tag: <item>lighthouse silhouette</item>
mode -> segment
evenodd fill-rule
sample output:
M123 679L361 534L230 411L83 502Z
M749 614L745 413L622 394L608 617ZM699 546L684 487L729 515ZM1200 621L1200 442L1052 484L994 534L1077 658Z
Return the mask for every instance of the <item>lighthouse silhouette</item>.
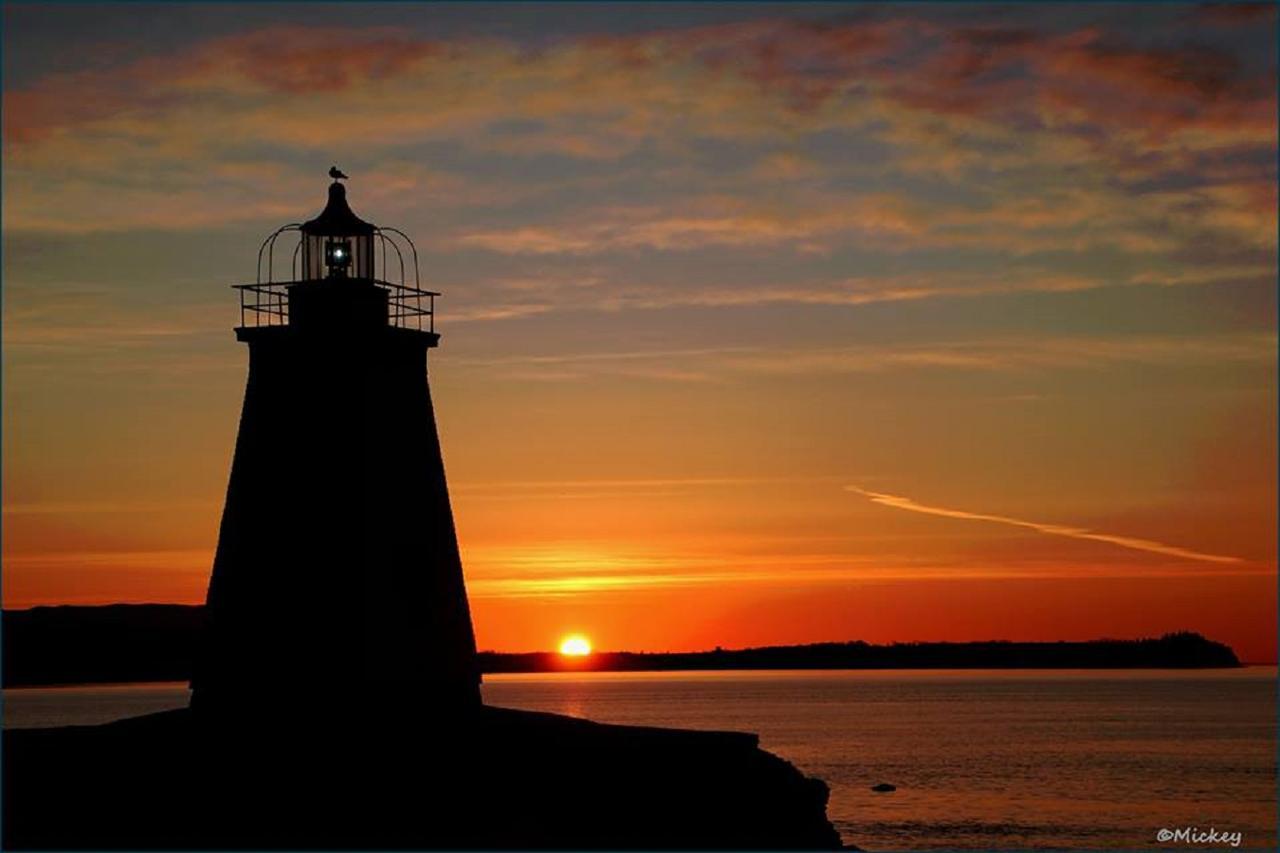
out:
M208 619L192 678L192 705L99 725L4 731L1 840L5 849L73 850L748 850L841 850L841 838L826 817L827 787L760 748L755 734L616 725L536 711L482 705L474 640L427 376L428 354L436 345L433 292L420 288L414 245L401 231L364 222L351 211L337 167L326 207L314 220L279 227L260 246L256 281L242 285L238 339L249 346L249 374L205 612Z
M315 715L351 713L353 704L415 715L464 712L481 704L475 643L427 374L428 352L440 343L434 324L435 293L419 286L416 248L402 231L365 222L349 208L343 183L332 182L324 210L312 220L285 225L267 237L259 251L257 280L240 286L241 314L235 336L249 348L248 379L206 606L206 628L191 684L194 711L258 715L269 709Z

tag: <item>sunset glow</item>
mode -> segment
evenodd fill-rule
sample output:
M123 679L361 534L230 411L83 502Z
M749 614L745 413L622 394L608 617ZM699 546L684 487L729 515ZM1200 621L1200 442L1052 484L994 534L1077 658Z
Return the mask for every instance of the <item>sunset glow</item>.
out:
M592 653L592 646L589 640L585 636L578 634L574 634L564 638L560 644L559 649L560 654L566 656L577 657L586 656Z
M478 647L541 652L578 625L604 650L666 651L841 640L1091 639L1194 630L1232 645L1245 661L1275 661L1277 543L1276 108L1274 8L1185 4L513 5L370 3L306 8L214 3L148 9L143 31L133 6L87 4L66 17L43 5L7 4L4 13L3 605L204 601L247 377L234 284L252 281L260 241L280 225L317 215L334 162L349 174L348 196L358 215L402 228L418 243L423 287L440 292L430 383ZM422 436L387 436L386 465Z

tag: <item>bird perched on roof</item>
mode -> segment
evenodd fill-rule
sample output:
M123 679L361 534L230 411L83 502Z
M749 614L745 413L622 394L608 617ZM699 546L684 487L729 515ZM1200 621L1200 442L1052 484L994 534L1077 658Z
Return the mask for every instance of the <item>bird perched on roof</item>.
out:
M328 173L330 177L336 180L341 179L348 179L348 176L340 170L335 165L330 168Z

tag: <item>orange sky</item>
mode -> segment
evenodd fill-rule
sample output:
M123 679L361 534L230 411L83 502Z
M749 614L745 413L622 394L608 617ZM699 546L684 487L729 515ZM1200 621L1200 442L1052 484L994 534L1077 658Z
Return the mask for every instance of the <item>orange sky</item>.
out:
M422 251L424 284L442 291L432 384L480 646L505 650L549 649L574 630L602 649L665 650L825 640L1070 639L1199 630L1258 662L1276 660L1276 281L1274 17L1176 6L870 7L841 18L825 7L666 6L660 21L640 9L363 6L357 23L320 8L309 22L275 6L155 8L137 33L130 7L87 7L79 18L5 5L4 276L4 605L203 600L245 379L246 354L230 333L238 312L229 284L251 280L258 242L277 225L317 213L330 162L351 174L350 201L362 217L409 231Z

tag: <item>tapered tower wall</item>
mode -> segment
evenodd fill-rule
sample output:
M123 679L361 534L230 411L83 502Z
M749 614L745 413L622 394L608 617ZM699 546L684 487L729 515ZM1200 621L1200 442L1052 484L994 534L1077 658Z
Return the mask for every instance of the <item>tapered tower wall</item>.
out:
M250 350L249 376L207 603L208 627L192 684L194 708L259 708L266 704L312 704L350 695L355 702L399 703L416 711L451 711L479 704L479 677L470 615L426 370L428 350L438 341L434 334L387 325L383 292L370 284L349 280L294 285L289 325L236 330Z

